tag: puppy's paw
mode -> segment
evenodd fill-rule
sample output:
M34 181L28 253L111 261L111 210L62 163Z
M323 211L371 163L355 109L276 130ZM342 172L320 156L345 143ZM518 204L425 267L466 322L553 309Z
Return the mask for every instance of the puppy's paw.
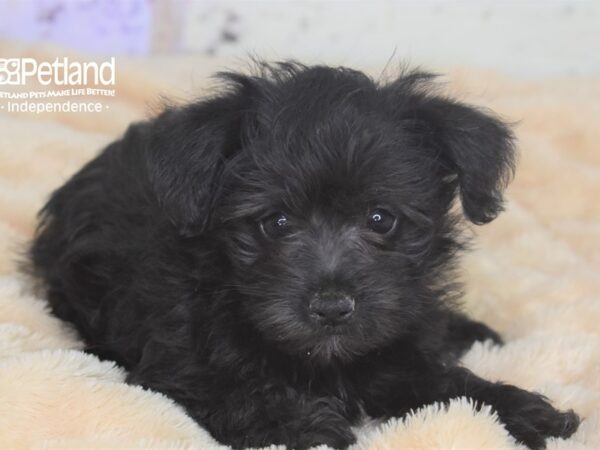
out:
M249 429L243 430L224 430L220 433L215 430L211 430L211 434L220 442L230 446L235 449L260 448L276 445L282 445L289 450L305 450L322 445L326 445L330 448L344 450L357 441L348 424L338 424L326 423L320 425L315 423L311 429L285 428L262 429L258 430Z
M288 446L289 449L304 450L321 445L326 445L334 449L346 449L356 441L355 436L349 428L340 428L338 429L333 429L313 430L298 437L296 442Z
M523 443L532 449L545 449L545 439L551 437L569 438L577 429L581 419L571 410L564 412L556 409L541 395L517 389L517 391L509 393L503 409L499 414L507 429L518 441Z
M289 450L304 450L322 445L326 445L334 449L345 449L356 441L349 421L341 412L342 403L336 398L303 398L290 408L290 404L278 405L278 411L267 411L263 414L253 419L251 428L238 429L236 433L224 429L221 441L237 448L243 448L250 447L255 448L273 445L283 445ZM272 421L273 416L282 420L278 423Z
M336 400L326 399L320 399L311 405L311 410L305 412L297 433L294 433L295 437L294 445L288 445L288 448L299 449L305 449L324 444L335 449L345 449L356 441L356 439L351 429L350 424L346 418L339 413L339 409L342 405Z

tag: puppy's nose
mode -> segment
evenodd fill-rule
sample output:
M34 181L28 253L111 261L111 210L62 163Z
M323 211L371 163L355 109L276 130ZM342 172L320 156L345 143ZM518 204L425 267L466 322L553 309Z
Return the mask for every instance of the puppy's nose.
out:
M309 304L309 309L313 315L319 322L327 324L339 324L349 319L352 315L355 309L355 302L353 298L345 294L337 292L326 292L315 295Z

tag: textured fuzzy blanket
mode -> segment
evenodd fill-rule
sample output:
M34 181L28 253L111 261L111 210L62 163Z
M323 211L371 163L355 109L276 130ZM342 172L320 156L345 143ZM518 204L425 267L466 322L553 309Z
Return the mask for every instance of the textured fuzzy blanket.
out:
M549 440L549 449L600 449L600 148L600 80L580 79L523 81L465 69L451 71L446 88L455 96L493 109L515 124L522 154L517 176L509 191L508 211L486 227L474 229L479 241L473 253L464 258L464 277L467 285L466 310L503 333L508 344L501 348L476 344L464 358L464 364L483 377L502 380L546 394L559 408L572 408L585 418L578 432L568 441ZM208 73L221 68L213 61L182 57L175 59L117 60L117 97L104 102L111 107L106 112L83 114L10 114L0 108L0 447L7 448L115 448L221 448L205 431L185 415L184 411L164 396L125 384L123 370L80 351L81 343L72 331L49 314L43 299L34 297L26 279L18 275L16 262L34 228L35 214L49 193L134 120L144 117L160 106L159 94L182 100L206 91ZM467 399L457 399L448 406L430 405L405 418L359 431L358 449L442 449L519 448L488 408L476 412ZM49 60L55 49L0 44L0 58L26 56Z

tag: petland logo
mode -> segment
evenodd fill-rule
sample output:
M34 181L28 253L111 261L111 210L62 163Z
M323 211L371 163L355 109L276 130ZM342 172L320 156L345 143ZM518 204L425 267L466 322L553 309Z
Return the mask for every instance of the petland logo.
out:
M110 109L111 98L116 98L115 80L116 66L114 57L104 62L71 62L67 56L49 61L38 62L35 58L14 58L0 59L0 112L41 114L46 113L99 113Z
M0 85L16 85L25 86L31 80L35 80L40 84L46 86L53 84L59 86L80 86L92 84L98 86L115 86L115 58L111 57L109 61L101 63L93 62L71 62L68 57L57 58L52 62L39 62L32 58L22 58L0 59Z

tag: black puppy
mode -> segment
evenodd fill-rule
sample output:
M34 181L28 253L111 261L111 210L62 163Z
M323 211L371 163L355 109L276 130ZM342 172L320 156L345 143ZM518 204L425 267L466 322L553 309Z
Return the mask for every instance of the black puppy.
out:
M464 244L459 230L463 215L452 208L456 196L460 197L465 218L479 225L493 220L502 208L502 191L514 168L513 136L506 126L492 116L434 93L430 73L406 72L394 81L383 85L354 70L285 63L261 66L255 75L221 74L226 86L217 96L183 107L169 109L153 120L131 126L122 139L110 145L53 195L41 214L41 224L31 251L33 271L42 279L54 314L74 324L93 353L118 362L130 371L129 381L162 392L176 400L220 441L237 447L282 444L299 449L319 444L343 448L355 441L351 428L365 415L375 418L397 417L426 404L463 396L493 407L513 437L533 448L542 448L546 436L571 436L580 422L574 412L557 412L542 396L505 384L486 381L457 365L457 357L476 340L500 340L486 325L467 319L453 308L459 290L452 264Z

